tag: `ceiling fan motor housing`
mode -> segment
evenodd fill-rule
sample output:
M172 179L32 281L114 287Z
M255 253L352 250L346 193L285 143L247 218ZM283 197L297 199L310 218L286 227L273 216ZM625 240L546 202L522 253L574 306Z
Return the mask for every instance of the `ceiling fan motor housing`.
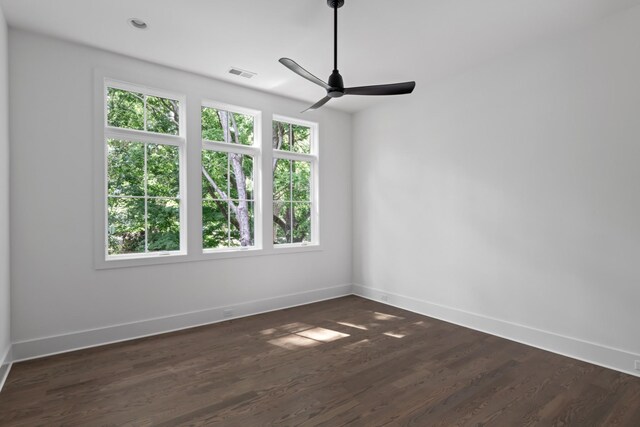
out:
M329 7L334 8L339 8L343 6L344 4L344 0L327 0L327 3Z
M327 91L329 97L335 98L343 96L344 92L344 85L342 76L339 74L338 70L333 70L333 71L328 80L328 85L331 87Z

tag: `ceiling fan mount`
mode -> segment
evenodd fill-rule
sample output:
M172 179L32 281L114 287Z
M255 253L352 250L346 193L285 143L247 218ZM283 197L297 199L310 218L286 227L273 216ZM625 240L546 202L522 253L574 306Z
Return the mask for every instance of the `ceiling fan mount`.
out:
M325 97L307 109L303 111L314 110L319 108L333 98L337 98L347 95L398 95L411 93L415 87L415 81L399 83L345 88L342 76L338 70L338 9L344 5L344 0L327 0L327 5L334 10L334 68L332 73L326 83L306 70L294 61L288 58L280 58L279 62L300 76L324 88L328 94Z

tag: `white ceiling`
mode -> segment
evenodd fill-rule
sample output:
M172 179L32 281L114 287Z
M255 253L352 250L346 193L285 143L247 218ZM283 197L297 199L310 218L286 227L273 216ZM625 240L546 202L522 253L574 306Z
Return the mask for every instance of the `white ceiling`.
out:
M276 61L281 57L290 57L321 78L327 79L332 69L332 11L323 0L0 0L0 4L10 25L124 54L306 101L310 104L325 96L324 90L293 74ZM347 86L355 86L416 80L416 91L444 76L542 39L578 29L622 9L639 4L639 0L347 0L339 15L340 24L339 67ZM379 98L352 96L331 101L331 107L353 112L383 100ZM230 66L257 72L257 76L250 80L228 74ZM132 17L143 19L150 25L147 31L134 30L126 21Z

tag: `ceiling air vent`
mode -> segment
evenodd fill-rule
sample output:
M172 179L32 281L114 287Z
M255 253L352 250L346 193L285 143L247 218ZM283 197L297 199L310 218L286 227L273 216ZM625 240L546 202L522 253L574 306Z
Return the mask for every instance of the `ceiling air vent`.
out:
M231 74L235 75L249 79L255 76L257 74L256 73L240 69L236 67L232 67L228 72Z

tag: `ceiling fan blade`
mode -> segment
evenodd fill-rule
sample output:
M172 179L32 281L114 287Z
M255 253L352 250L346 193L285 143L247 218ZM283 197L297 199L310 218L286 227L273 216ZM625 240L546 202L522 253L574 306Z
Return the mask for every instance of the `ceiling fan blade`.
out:
M308 80L322 87L327 90L329 90L330 86L306 70L294 61L288 58L282 58L278 61L295 73Z
M412 93L415 87L415 81L407 82L400 83L369 86L353 87L344 89L344 95L399 95Z
M309 110L315 110L319 108L328 102L331 98L332 97L326 96L315 104L311 106L302 112L303 113Z

